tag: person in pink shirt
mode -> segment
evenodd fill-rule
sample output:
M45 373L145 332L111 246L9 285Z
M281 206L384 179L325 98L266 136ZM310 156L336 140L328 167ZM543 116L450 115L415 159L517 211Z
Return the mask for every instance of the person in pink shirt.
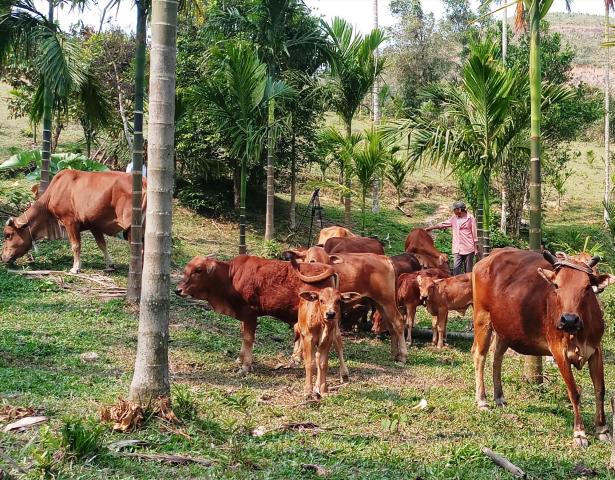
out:
M431 227L424 229L427 231L450 228L452 229L452 251L454 258L454 275L459 275L464 271L467 273L472 271L474 258L478 253L478 242L476 221L474 216L467 212L465 202L458 201L453 204L453 209L454 215L448 220Z

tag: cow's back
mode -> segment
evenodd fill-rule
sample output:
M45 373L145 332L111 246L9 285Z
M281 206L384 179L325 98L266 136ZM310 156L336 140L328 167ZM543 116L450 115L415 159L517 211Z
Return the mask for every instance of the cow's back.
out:
M377 239L365 237L332 237L326 241L323 248L328 254L349 253L372 253L381 255L385 254L383 245Z
M489 256L476 264L473 271L473 304L476 315L482 311L488 312L494 331L508 339L511 348L523 354L525 349L522 345L526 345L536 339L533 345L537 348L547 345L537 339L544 338L544 323L546 319L546 296L551 288L538 273L537 269L553 270L551 266L539 253L511 248L495 249Z
M124 172L86 172L75 170L65 170L58 173L54 178L40 200L45 203L49 211L63 223L72 221L77 223L84 229L95 228L103 233L111 235L130 227L131 211L132 175Z

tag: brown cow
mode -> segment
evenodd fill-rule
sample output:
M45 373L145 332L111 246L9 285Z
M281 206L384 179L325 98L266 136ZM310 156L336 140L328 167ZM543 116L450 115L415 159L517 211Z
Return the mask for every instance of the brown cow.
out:
M314 395L318 398L327 392L326 380L328 368L328 357L331 346L334 342L337 351L340 364L340 375L342 382L348 381L348 369L345 363L343 355L342 338L339 324L341 317L342 303L350 303L358 299L362 296L355 292L340 293L337 289L328 287L318 291L311 290L299 293L300 300L299 304L298 321L295 327L295 331L301 338L306 375L306 379L304 392L306 396ZM313 385L313 368L314 356L316 360L317 376L315 389Z
M425 302L425 305L429 313L433 316L432 327L433 334L432 343L439 348L443 348L446 335L446 328L448 320L448 314L450 310L457 311L464 314L466 310L472 303L472 282L471 273L455 276L448 278L436 278L419 273L416 279L420 292L421 300Z
M473 349L476 383L476 400L480 408L487 408L484 381L484 363L489 349L492 332L496 332L493 365L494 398L497 406L505 405L501 379L501 367L504 354L509 347L521 354L537 356L552 355L566 384L574 412L574 445L584 447L588 444L579 407L580 393L572 373L571 364L580 369L587 362L594 387L596 399L595 425L598 438L607 442L610 437L604 414L604 378L601 340L605 327L601 308L592 287L603 288L615 281L613 275L595 275L591 268L600 260L596 256L587 264L570 259L559 260L546 251L543 256L535 252L506 248L494 250L490 256L477 263L473 271L474 339Z
M396 293L396 277L395 270L391 261L388 257L369 253L353 254L353 253L334 255L329 256L322 247L315 246L309 249L303 262L312 263L324 263L332 266L337 277L340 291L344 292L355 291L372 300L383 317L391 333L391 350L394 359L405 363L407 356L407 348L404 339L404 320L397 306ZM289 251L285 253L291 258L291 264L296 268L303 264L295 262L295 252ZM299 277L302 278L302 274L298 272Z
M438 268L447 272L451 272L448 262L448 256L435 248L433 239L429 233L423 229L415 228L408 235L405 242L405 251L414 254L424 268Z
M317 243L319 245L324 245L329 238L338 237L353 237L356 235L348 229L344 227L338 226L334 226L330 227L326 227L320 230L320 231Z
M26 254L37 240L61 238L65 231L70 241L74 259L73 266L70 271L75 274L81 270L81 231L90 230L103 254L108 268L114 269L113 261L108 252L104 234L112 236L124 230L130 240L132 180L131 174L120 172L86 172L75 170L63 170L54 177L45 192L19 217L9 219L4 229L4 243L1 261L9 263ZM144 179L143 209L146 207L146 183Z
M236 318L242 322L242 343L239 359L242 371L249 372L252 368L252 353L258 317L272 316L293 326L297 321L299 302L299 293L305 290L313 290L333 286L333 267L326 265L301 265L300 270L305 281L300 280L295 269L287 262L265 259L258 257L243 255L228 261L223 261L208 257L195 256L185 267L183 277L176 289L176 293L181 296L187 296L208 301L216 312ZM299 353L295 344L294 356Z
M330 238L325 242L323 247L326 252L330 254L345 253L371 253L383 255L385 254L384 248L381 242L374 238L353 236L355 237L334 237Z

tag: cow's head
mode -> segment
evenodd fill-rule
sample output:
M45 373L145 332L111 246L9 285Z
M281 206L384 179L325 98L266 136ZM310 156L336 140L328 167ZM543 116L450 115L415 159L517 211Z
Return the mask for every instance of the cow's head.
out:
M185 297L190 296L196 298L204 299L212 289L216 289L223 288L215 275L218 268L220 268L220 262L211 256L204 257L202 256L196 256L186 266L183 273L183 277L177 286L175 293L180 296Z
M322 246L316 245L305 251L288 250L283 253L284 258L291 259L305 263L314 263L331 264L342 263L343 261L338 255L329 255Z
M544 251L543 256L555 269L549 270L538 268L539 275L548 282L555 294L557 311L556 328L569 334L575 334L584 328L583 312L585 303L589 296L593 296L610 284L615 283L615 276L608 274L596 275L593 269L600 260L600 257L593 257L587 262L581 262L571 258L563 259L555 257L548 251Z
M23 219L10 217L4 228L3 234L4 242L3 240L2 261L6 263L10 263L26 254L32 247L33 239L31 231L28 226L28 222Z
M328 287L319 291L303 291L298 296L303 300L309 302L317 302L317 307L320 317L324 322L341 321L341 304L354 302L362 298L361 294L354 292L341 293L336 289Z
M442 279L434 278L430 276L422 275L418 274L416 278L419 289L420 295L420 299L423 301L427 300L432 294L433 290L436 286Z

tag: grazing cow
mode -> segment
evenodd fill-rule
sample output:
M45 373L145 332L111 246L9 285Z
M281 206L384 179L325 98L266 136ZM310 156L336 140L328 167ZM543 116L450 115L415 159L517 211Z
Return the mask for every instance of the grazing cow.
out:
M299 293L305 290L312 290L333 286L333 268L328 265L301 265L298 271L287 262L245 255L241 255L229 261L223 261L208 257L195 256L185 267L182 279L176 288L176 294L184 297L188 296L208 301L216 312L236 318L242 322L242 345L238 360L244 373L252 370L252 353L258 317L271 316L292 325L297 322L299 303ZM295 344L294 356L299 353ZM302 280L297 274L301 272Z
M604 414L604 399L605 391L601 340L605 327L602 313L597 297L592 288L601 289L615 282L613 275L596 275L592 269L599 260L596 256L588 264L571 259L557 259L546 250L543 255L535 252L506 248L494 250L490 256L477 263L473 273L474 340L473 349L476 383L476 400L480 408L487 408L484 381L484 363L489 349L492 332L496 332L493 365L494 398L497 406L505 405L501 379L501 367L504 354L509 347L521 354L536 356L552 355L566 384L574 415L574 445L584 447L588 444L580 411L580 392L572 373L571 366L580 369L587 362L596 395L595 430L599 440L609 441L610 437Z
M472 282L471 273L468 273L447 278L436 278L419 273L416 278L417 283L420 291L420 296L428 311L433 316L432 327L433 334L432 343L439 348L443 348L446 335L446 328L448 320L448 314L450 310L458 311L463 314L472 303Z
M340 291L345 292L354 291L372 300L383 317L391 333L391 350L394 359L405 363L407 356L407 348L404 339L404 323L403 318L397 306L396 293L396 277L395 270L391 261L388 257L369 253L356 254L350 253L329 256L322 247L315 246L309 249L304 259L304 263L296 263L296 252L287 250L286 254L291 260L291 265L297 269L302 265L316 262L328 264L332 266L337 277ZM298 277L303 278L302 274L298 272Z
M433 239L429 233L423 229L415 228L408 235L405 242L405 251L414 254L424 268L438 268L445 271L450 272L450 268L448 262L448 256L435 248Z
M64 170L55 175L45 192L19 217L9 219L4 229L4 243L1 261L9 263L26 254L36 241L44 239L50 240L63 237L65 232L69 239L74 259L73 265L70 271L75 274L81 270L81 232L87 230L91 231L104 256L108 269L114 269L113 261L108 253L104 234L112 236L124 231L130 240L132 180L132 175L121 172L86 172L75 170ZM143 208L146 208L146 183L144 179Z
M319 245L324 245L329 238L338 237L354 237L355 235L348 229L344 227L338 226L333 226L331 227L325 227L320 231L317 243Z
M325 242L323 247L325 251L330 254L345 253L372 253L381 255L385 254L384 248L381 242L375 238L352 236L354 237L334 237L330 238Z
M328 358L331 345L335 344L340 363L340 376L343 382L348 380L348 369L344 361L343 353L342 340L339 323L341 319L342 303L348 303L358 300L361 295L355 292L340 293L337 289L328 287L318 291L302 291L299 295L300 299L299 304L298 321L295 327L295 331L301 338L306 375L306 379L304 392L306 396L314 395L318 398L327 392L326 380L328 368ZM316 361L317 377L315 389L313 385L313 368L314 356Z

